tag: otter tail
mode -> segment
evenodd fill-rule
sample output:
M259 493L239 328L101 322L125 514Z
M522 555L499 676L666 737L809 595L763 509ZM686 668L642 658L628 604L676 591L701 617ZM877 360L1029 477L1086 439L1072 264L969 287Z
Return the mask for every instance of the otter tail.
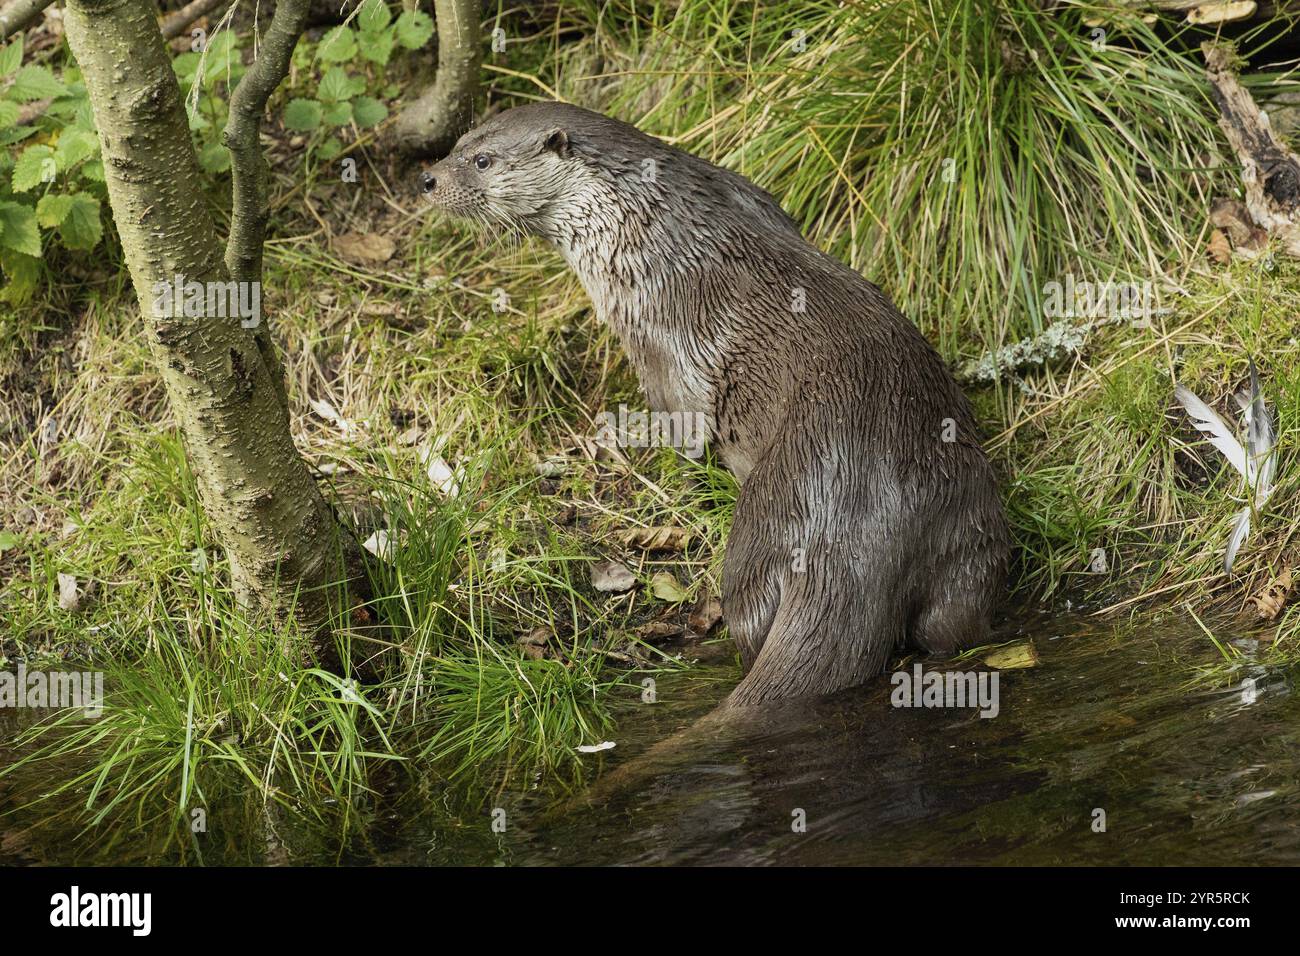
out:
M781 574L780 596L768 625L752 644L759 644L746 674L726 703L735 709L776 701L821 696L864 683L884 670L890 655L904 645L907 610L898 583L883 579L879 567L854 566L828 547L812 555L803 570L788 569ZM745 629L745 622L728 620L729 626ZM731 603L744 604L739 593Z

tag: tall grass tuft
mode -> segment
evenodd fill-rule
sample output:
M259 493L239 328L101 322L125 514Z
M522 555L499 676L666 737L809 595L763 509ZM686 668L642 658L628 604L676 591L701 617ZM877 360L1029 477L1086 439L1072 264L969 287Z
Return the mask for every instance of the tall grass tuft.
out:
M1235 183L1235 170L1226 166L1195 36L1173 19L1147 25L1140 12L1072 1L1045 5L1035 0L902 0L886 3L746 3L706 0L672 3L613 2L566 4L574 24L591 32L583 43L558 45L540 71L548 82L578 102L603 108L746 175L773 192L820 246L849 261L885 288L950 358L973 355L1043 331L1043 285L1072 272L1080 280L1131 279L1156 281L1199 251L1208 203ZM1264 45L1254 33L1241 41L1245 50Z

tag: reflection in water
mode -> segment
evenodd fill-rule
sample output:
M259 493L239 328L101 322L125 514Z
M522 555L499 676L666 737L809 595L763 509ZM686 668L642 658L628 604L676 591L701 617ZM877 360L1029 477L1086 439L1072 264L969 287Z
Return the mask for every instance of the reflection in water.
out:
M393 781L398 793L372 807L363 834L342 850L317 829L284 813L232 815L224 835L204 837L204 863L745 864L1300 864L1300 797L1297 793L1299 707L1289 677L1246 662L1231 686L1212 690L1192 679L1218 655L1198 629L1094 629L1076 618L1027 625L1042 658L1036 668L1001 673L999 715L983 720L976 709L898 709L891 706L888 680L820 702L780 710L726 735L696 735L609 794L598 782L591 800L556 807L556 795L541 790L495 796L481 809L455 811L438 787ZM616 750L591 759L607 768L648 766L639 755L712 709L728 685L705 679L729 673L729 666L713 665L659 685L659 704L623 715ZM8 847L0 841L0 862L65 861L74 855L67 846ZM493 806L505 810L506 832L491 831ZM1106 831L1094 832L1101 811Z

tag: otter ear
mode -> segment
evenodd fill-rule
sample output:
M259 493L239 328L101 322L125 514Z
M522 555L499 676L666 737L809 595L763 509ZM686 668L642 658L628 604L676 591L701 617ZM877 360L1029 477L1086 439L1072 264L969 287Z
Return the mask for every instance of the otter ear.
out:
M567 132L557 128L549 132L543 139L542 147L543 151L552 151L562 158L568 158L570 150L569 138Z

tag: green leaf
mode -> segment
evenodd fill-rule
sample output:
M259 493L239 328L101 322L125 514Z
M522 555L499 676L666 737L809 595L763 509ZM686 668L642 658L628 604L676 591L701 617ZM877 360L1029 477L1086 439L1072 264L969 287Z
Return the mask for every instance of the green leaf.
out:
M358 127L364 128L374 126L383 121L388 115L388 109L381 101L367 96L359 96L352 101L353 118Z
M200 54L187 51L176 56L173 62L173 69L182 85L192 85L200 58Z
M7 127L16 125L20 111L19 106L12 102L5 100L0 100L0 127Z
M358 24L363 33L373 34L382 31L391 21L391 14L386 3L381 0L363 0L357 19Z
M16 534L12 532L0 530L0 553L18 546L22 539Z
M209 57L217 56L224 57L233 52L237 51L239 47L237 34L229 30L222 30L208 40L205 49Z
M206 144L199 152L198 160L201 167L207 172L216 174L227 171L231 165L231 155L229 149L219 142Z
M349 78L346 72L338 66L334 66L327 70L320 83L317 92L320 99L327 103L337 103L347 100L364 91L364 82L359 79Z
M62 224L67 217L73 205L73 196L69 194L49 194L41 198L36 205L36 217L39 224L46 228L55 228Z
M196 109L191 113L187 113L187 121L189 129L194 132L200 132L211 128L212 124L201 109Z
M64 84L57 79L48 67L37 65L30 65L19 69L7 94L10 99L20 102L28 102L48 98L53 98L65 95L68 91Z
M344 126L351 122L352 116L352 107L350 102L344 102L331 104L324 110L323 117L325 124L336 127Z
M317 147L314 154L319 158L325 161L331 160L341 152L343 148L343 144L335 137L331 136Z
M66 127L60 135L55 152L55 159L59 171L65 171L87 159L98 154L100 147L98 136L78 127Z
M381 65L385 65L389 62L395 41L393 31L386 31L380 33L372 34L362 34L361 41L361 55L366 60Z
M318 58L328 63L341 63L351 60L357 52L356 32L345 26L338 26L328 31L320 41L317 53Z
M12 184L14 192L26 192L43 183L53 182L57 166L54 150L47 145L39 144L28 147L20 156L15 163L12 180Z
M21 33L13 42L0 48L0 77L7 77L13 74L22 66L23 48Z
M0 300L15 304L20 304L28 300L39 286L42 273L42 261L38 258L23 254L0 245L0 266L8 280L0 285Z
M76 193L71 196L72 204L58 231L65 246L70 249L79 250L91 250L97 245L102 237L102 228L99 200L85 193Z
M653 575L651 582L651 588L655 597L670 603L679 603L686 600L689 595L682 587L675 576L670 572L662 571Z
M210 88L219 81L228 81L232 88L245 71L235 35L227 30L218 34L208 42L204 55L206 59L203 82L204 88Z
M101 183L106 182L103 164L100 160L88 162L79 170L83 178L90 181Z
M39 258L41 254L40 236L35 211L32 207L14 202L0 202L0 245L26 255Z
M316 129L320 125L323 110L320 102L310 99L295 98L288 103L284 112L284 125L290 129L300 131L308 131Z
M405 11L396 20L396 33L398 42L408 49L418 49L430 40L434 31L432 18L421 10Z
M96 131L96 127L92 108L89 99L83 96L78 102L75 120L76 125L87 130L92 132Z
M18 126L7 129L0 129L0 146L8 146L34 135L38 132L37 128L33 126Z

